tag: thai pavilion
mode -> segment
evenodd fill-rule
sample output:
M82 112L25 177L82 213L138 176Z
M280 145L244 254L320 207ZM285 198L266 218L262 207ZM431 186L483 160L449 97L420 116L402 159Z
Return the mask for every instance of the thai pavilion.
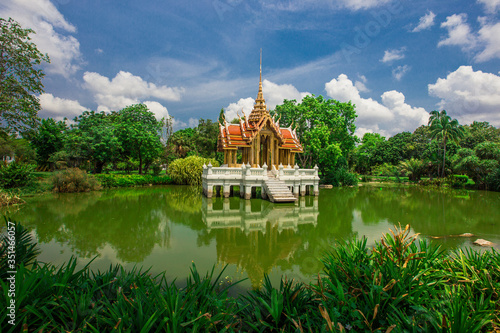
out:
M218 142L218 151L224 152L224 165L215 168L211 164L203 166L202 181L203 193L209 198L218 193L222 190L223 197L229 197L233 192L233 187L239 187L239 193L242 198L249 199L257 193L256 189L260 187L262 199L268 199L273 202L291 202L296 201L298 196L310 193L314 195L319 195L319 183L318 168L310 169L300 169L295 162L295 154L303 152L303 148L299 141L295 130L290 127L282 128L276 120L270 114L265 103L262 90L262 70L260 70L259 88L253 109L248 116L240 117L237 124L230 124L225 119L223 124L219 124L220 128ZM238 161L238 155L241 155L241 161Z
M224 164L230 167L238 167L242 164L249 164L253 167L262 166L264 163L270 167L274 165L277 169L280 164L286 165L295 165L295 154L303 152L303 149L297 137L296 131L290 127L286 128L280 128L279 123L270 114L266 106L262 90L262 71L260 71L259 89L253 110L248 117L239 118L239 124L229 124L225 119L223 124L219 124L220 128L218 143L218 151L224 152ZM240 165L237 164L237 155L240 151L242 156Z

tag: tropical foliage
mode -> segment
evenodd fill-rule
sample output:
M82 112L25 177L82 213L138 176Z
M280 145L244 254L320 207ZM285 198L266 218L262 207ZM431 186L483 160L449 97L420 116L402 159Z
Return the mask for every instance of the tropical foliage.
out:
M297 155L296 160L300 167L311 168L318 165L322 179L326 182L340 184L336 179L355 179L350 174L349 168L345 166L344 161L348 159L355 146L357 139L354 135L356 114L354 105L349 102L343 103L330 99L325 99L321 96L307 95L300 104L295 100L284 100L283 104L276 107L273 114L283 128L290 126L296 130L298 137L304 148L304 153Z
M451 120L451 117L447 115L447 111L443 110L440 112L436 111L432 111L430 114L429 122L431 133L430 131L431 138L436 138L442 140L443 148L443 164L442 177L445 177L446 145L449 140L458 143L458 139L463 138L464 136L464 129L460 127L458 121L455 119Z
M214 159L210 159L204 158L197 156L192 156L182 159L178 159L173 162L169 165L168 174L171 178L174 183L182 185L194 185L199 186L202 182L202 177L203 165L207 165L210 163L212 166L217 167L219 166L219 162Z
M0 188L8 189L18 187L28 186L34 181L34 177L32 173L35 167L34 165L19 163L14 161L10 163L6 164L0 162Z
M423 177L430 177L431 180L424 179L420 183L431 184L448 184L452 186L463 186L456 182L457 177L451 177L453 173L466 176L471 180L467 185L483 189L494 190L499 187L495 186L496 179L495 174L499 173L500 153L500 130L485 122L474 122L469 125L460 126L456 120L452 120L445 111L434 111L428 125L422 125L412 133L406 132L399 133L388 139L376 133L366 133L363 137L361 143L354 151L349 161L350 166L359 173L365 175L388 176L398 179L402 176L408 176L411 181L418 181ZM433 180L432 177L441 177L441 180Z

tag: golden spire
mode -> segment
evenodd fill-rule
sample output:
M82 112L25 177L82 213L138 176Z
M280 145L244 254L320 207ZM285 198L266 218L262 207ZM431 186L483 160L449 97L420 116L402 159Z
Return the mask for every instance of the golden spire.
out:
M257 97L255 101L254 108L251 113L249 117L249 121L258 121L264 113L268 112L267 109L263 95L262 80L262 48L260 51L260 69L259 88Z

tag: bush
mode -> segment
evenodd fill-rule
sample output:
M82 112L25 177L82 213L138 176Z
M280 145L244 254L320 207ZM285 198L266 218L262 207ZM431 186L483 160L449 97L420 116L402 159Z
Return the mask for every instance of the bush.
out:
M453 188L464 188L467 183L468 183L469 179L467 175L449 175L447 179L447 183Z
M12 193L8 193L1 190L0 191L0 207L3 206L7 206L15 204L21 204L26 203L17 195Z
M488 190L500 192L500 168L498 168L492 173L488 175L486 179L486 183L488 188Z
M16 270L21 266L28 266L32 264L40 253L37 243L34 241L29 230L19 223L4 216L5 225L7 232L0 235L0 281L5 281L7 277L11 276L11 272ZM15 254L15 267L10 267L12 256L11 251L13 247ZM15 242L11 242L13 238Z
M94 176L100 183L103 187L107 188L114 187L121 187L142 186L151 184L152 185L164 185L171 184L171 179L167 176L141 175L128 175L106 174L99 174Z
M325 183L330 184L334 186L354 186L358 184L358 178L357 174L352 173L347 170L348 169L343 168L339 168L339 169L331 171L327 173L324 179Z
M353 186L358 184L358 175L354 173L349 172L348 167L347 161L344 157L340 157L334 166L325 170L322 176L322 181L326 183L326 184L330 184L334 186Z
M440 187L446 184L446 178L435 178L433 179L422 179L419 183L420 185L427 186L435 186Z
M91 175L89 175L84 171L77 168L71 168L54 174L52 178L52 182L54 191L59 192L64 192L68 193L73 192L84 192L101 189L99 183L95 177Z
M22 187L27 186L32 184L35 178L32 173L36 166L29 164L25 164L19 163L15 161L7 164L0 163L0 187L7 189L10 188Z
M201 178L204 164L207 165L210 163L215 167L219 167L219 163L214 159L210 159L204 158L197 156L190 156L183 159L178 159L170 163L168 170L168 173L174 183L181 185L201 185Z

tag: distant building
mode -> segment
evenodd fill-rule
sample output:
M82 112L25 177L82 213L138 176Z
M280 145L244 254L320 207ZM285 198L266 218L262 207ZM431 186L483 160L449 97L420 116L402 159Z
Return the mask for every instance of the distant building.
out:
M2 161L7 164L15 161L15 156L13 155L14 156L4 155L6 156L2 156Z

